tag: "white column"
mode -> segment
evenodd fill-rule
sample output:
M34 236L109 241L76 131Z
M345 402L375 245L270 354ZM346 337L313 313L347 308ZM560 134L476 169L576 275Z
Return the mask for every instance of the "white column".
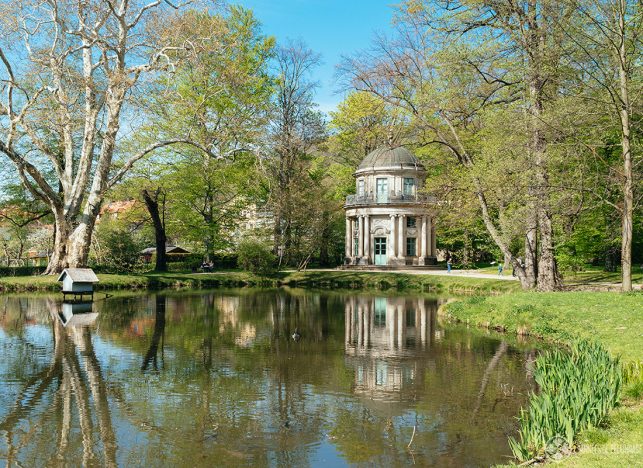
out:
M422 216L422 223L420 240L419 253L419 257L427 257L427 231L428 227L427 222L427 216Z
M350 221L349 228L350 232L349 234L350 242L349 255L352 259L355 255L354 248L354 233L356 226L356 219L354 218L350 218L349 221Z
M433 218L430 218L430 234L429 232L431 249L430 255L432 256L436 256L437 255L436 244L435 227L435 223Z
M367 259L369 264L371 258L370 235L370 216L365 214L364 221L364 255Z
M405 257L404 244L405 244L404 239L404 224L406 221L406 215L398 215L398 234L397 255L399 259Z
M346 245L345 254L346 258L350 258L352 256L351 253L351 243L352 239L351 224L351 219L347 215L346 220Z
M392 214L390 216L390 237L388 249L388 255L389 259L396 257L396 221L395 219L396 215Z
M358 226L358 257L363 257L364 253L364 218L363 216L359 216L358 221L359 225Z

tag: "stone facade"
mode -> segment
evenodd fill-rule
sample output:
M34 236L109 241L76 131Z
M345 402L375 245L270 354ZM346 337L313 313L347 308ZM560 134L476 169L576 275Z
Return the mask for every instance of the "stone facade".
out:
M348 196L345 204L346 218L346 265L415 266L431 265L436 263L436 242L434 228L434 213L435 199L422 193L426 171L420 162L405 148L382 147L372 152L364 159L354 174L356 181L356 194Z

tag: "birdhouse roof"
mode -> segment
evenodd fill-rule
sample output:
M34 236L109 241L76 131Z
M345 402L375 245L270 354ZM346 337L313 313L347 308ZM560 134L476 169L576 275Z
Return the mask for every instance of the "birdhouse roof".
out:
M100 281L92 269L88 268L67 268L59 275L58 281L63 281L65 275L68 275L72 281L82 283L96 283Z

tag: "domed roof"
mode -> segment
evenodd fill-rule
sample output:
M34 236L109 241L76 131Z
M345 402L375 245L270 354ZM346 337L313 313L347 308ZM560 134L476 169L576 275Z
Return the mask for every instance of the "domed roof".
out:
M387 167L395 167L410 166L414 167L418 170L424 170L423 166L417 158L408 150L401 146L396 147L382 146L369 153L360 164L357 171Z

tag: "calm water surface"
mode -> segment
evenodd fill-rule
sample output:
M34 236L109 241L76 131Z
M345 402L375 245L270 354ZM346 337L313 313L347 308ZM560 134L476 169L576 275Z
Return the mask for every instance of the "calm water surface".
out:
M125 295L97 301L83 314L75 313L56 296L0 296L0 461L13 466L69 465L110 466L332 466L355 465L485 466L504 461L510 453L506 437L517 432L516 417L533 386L530 372L536 352L531 345L510 346L499 338L440 324L437 318L438 300L414 297L246 289L210 292Z

